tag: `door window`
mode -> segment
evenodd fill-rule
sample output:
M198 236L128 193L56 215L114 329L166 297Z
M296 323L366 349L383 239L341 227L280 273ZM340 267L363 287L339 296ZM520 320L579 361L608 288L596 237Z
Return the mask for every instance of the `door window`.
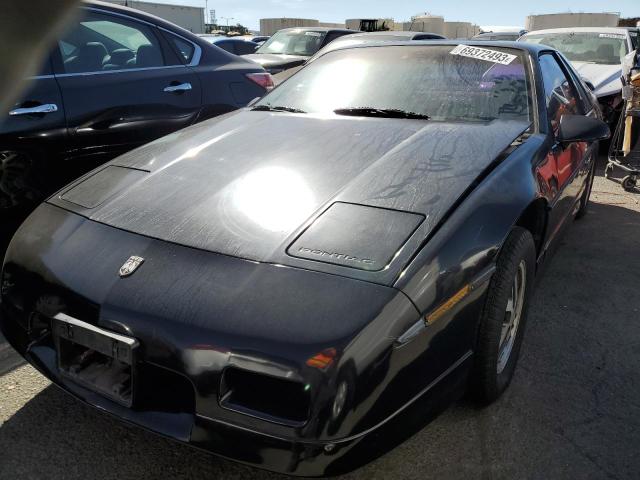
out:
M174 35L170 34L168 36L170 40L174 45L178 51L181 57L184 61L184 63L191 63L192 59L195 52L195 48L193 44Z
M554 133L557 133L560 122L560 118L565 114L580 114L580 98L577 94L573 85L568 79L555 57L551 54L545 54L540 57L540 64L542 71L546 99L547 113Z
M59 42L59 46L65 73L82 73L139 68L160 67L165 65L164 55L158 39L149 26L117 17L91 12L75 23Z

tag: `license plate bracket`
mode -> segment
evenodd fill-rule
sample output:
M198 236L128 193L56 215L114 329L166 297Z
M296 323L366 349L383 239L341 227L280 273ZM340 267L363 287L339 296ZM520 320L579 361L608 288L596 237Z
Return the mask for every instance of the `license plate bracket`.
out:
M59 312L53 319L52 328L59 371L65 377L118 403L128 407L133 406L136 352L139 342L134 338L115 333L95 326Z

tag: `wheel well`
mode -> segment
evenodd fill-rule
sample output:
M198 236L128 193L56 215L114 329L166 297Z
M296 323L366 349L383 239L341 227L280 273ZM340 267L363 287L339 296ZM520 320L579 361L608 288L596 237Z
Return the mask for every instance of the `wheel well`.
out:
M547 224L547 203L545 199L540 198L535 200L526 208L517 221L516 225L529 230L534 240L537 255L539 255L542 249L545 231Z

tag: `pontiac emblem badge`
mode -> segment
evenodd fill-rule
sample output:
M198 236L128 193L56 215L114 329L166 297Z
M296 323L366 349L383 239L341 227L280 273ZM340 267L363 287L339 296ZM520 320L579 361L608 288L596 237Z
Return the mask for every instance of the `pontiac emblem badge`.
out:
M119 272L120 277L127 277L133 274L140 265L144 262L144 258L137 256L132 256L120 267Z

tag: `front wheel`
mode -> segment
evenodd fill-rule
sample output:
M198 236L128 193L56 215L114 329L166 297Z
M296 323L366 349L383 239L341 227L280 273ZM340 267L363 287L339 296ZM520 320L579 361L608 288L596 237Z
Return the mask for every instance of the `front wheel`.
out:
M505 241L498 258L495 272L490 283L479 327L474 367L470 381L470 393L477 400L483 403L490 403L499 397L509 384L512 378L518 358L526 322L527 309L533 288L535 261L535 246L532 236L528 230L518 227L514 227Z

